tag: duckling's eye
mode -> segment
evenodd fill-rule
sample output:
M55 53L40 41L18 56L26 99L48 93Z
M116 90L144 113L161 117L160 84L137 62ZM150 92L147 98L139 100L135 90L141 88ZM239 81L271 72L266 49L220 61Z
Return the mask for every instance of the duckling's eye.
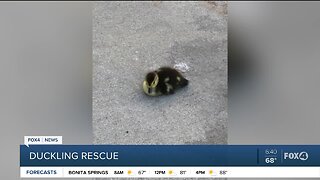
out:
M156 82L154 80L151 84L152 87L155 87L156 86Z

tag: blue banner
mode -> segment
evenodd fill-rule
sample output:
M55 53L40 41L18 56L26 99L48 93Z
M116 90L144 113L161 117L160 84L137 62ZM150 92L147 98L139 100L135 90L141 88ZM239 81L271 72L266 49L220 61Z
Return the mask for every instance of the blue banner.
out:
M111 166L320 166L320 145L31 145L28 147L24 145L20 145L20 166Z

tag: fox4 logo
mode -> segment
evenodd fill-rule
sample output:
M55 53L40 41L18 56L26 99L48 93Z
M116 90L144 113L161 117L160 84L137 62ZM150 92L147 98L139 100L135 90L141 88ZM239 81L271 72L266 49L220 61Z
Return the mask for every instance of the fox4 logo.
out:
M304 161L308 159L309 156L308 153L303 151L304 152L285 152L284 155L284 160L300 160Z

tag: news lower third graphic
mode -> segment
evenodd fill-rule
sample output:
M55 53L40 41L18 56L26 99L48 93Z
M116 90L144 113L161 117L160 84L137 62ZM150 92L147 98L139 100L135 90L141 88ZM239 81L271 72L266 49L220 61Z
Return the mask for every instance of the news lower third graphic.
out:
M161 178L166 177L240 177L311 177L313 178L320 177L320 145L62 145L62 136L25 136L25 145L20 145L20 175L22 178L47 177L76 178L126 177L157 177Z

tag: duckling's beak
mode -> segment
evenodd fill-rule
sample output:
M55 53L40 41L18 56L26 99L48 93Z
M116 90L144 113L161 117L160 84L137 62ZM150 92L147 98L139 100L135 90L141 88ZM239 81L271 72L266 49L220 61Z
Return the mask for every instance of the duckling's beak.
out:
M146 94L150 94L150 89L147 84L146 80L144 81L143 82L143 90Z
M146 94L150 96L158 96L161 94L157 93L156 93L155 89L149 86L147 82L145 81L143 81L143 90L145 93Z

